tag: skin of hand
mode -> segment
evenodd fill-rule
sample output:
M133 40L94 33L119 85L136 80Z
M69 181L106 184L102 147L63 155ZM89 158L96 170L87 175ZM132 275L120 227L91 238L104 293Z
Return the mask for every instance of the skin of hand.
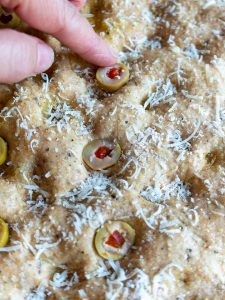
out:
M79 12L86 0L0 0L0 5L9 10L14 12L30 26L38 30L52 35L58 39L76 53L89 62L101 66L110 66L116 62L116 55L112 49L96 34L91 26L88 22ZM13 83L18 82L27 77L46 71L54 62L54 53L52 49L40 39L11 29L2 29L0 32L0 83Z

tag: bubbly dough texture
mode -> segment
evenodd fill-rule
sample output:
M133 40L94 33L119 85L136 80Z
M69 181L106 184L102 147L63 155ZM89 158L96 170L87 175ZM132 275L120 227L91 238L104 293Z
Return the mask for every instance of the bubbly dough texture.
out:
M96 67L87 64L53 38L43 36L55 50L57 58L55 64L47 73L26 80L12 87L0 85L1 112L0 117L0 136L8 142L8 161L0 167L0 216L9 224L10 241L6 248L0 249L0 300L36 300L53 299L74 300L78 299L103 300L225 299L225 72L225 0L103 0L88 1L84 12L101 36L119 52L120 61L128 66L131 76L128 84L112 95L100 90L95 78ZM135 243L124 258L115 262L101 259L95 251L93 241L96 230L108 220L122 220L131 225L136 231ZM97 138L117 138L123 155L110 176L100 172L87 171L82 160L82 151L87 142Z

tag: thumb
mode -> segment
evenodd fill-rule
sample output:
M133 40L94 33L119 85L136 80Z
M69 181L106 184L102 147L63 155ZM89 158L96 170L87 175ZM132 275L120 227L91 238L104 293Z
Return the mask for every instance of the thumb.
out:
M15 31L8 29L0 30L0 83L13 83L18 82L22 80L27 77L31 76L44 71L49 68L52 64L54 60L54 53L52 49L42 41L37 38L26 35L26 34Z

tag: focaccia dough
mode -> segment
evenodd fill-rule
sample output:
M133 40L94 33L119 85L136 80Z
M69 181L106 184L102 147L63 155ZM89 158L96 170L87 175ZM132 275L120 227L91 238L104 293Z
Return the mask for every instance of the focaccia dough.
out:
M225 130L225 0L208 1L204 0L141 0L94 0L89 2L83 12L94 26L96 30L119 54L120 60L129 67L131 76L128 84L112 95L98 88L95 77L96 67L87 64L51 37L44 37L57 53L56 63L47 73L26 80L12 87L0 85L1 110L0 136L9 144L7 163L0 167L0 215L10 226L10 241L6 249L0 249L1 270L0 275L0 300L84 299L97 300L225 299L225 291ZM93 241L96 229L109 220L124 220L136 230L135 244L122 260L114 262L101 259L95 251ZM83 147L94 138L117 138L122 150L121 159L110 176L100 172L89 172L81 159Z

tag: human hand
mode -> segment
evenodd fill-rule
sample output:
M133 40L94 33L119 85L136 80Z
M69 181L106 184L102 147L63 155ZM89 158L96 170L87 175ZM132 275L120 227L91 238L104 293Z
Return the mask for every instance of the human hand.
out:
M79 10L86 0L0 0L0 5L10 10L12 10L23 20L29 25L34 28L52 35L61 41L65 45L72 49L76 53L86 60L99 66L108 66L116 63L116 57L111 49L94 31L91 26L79 12ZM40 39L11 29L2 29L0 32L0 83L13 83L18 82L27 77L39 73L43 72L51 66L54 60L54 53L52 49Z

